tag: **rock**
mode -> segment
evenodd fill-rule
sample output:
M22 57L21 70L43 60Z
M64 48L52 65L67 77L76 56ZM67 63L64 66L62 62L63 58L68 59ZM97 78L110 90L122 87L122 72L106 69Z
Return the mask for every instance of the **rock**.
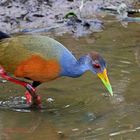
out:
M104 2L104 0L88 0L84 2L83 7L79 10L81 2L81 0L75 0L77 1L71 0L45 0L47 1L41 0L1 0L0 3L0 30L5 31L12 32L10 33L18 32L22 29L26 29L28 27L29 29L38 28L46 28L52 26L56 26L56 22L60 28L60 29L56 31L58 34L58 31L62 32L63 29L64 31L69 33L73 33L80 36L92 33L93 32L100 28L100 23L94 22L95 17L97 20L98 10L98 6L101 5L109 5L111 4L118 5L117 1L119 3L123 2L127 3L128 6L130 4L134 1L130 0L118 0L108 1ZM65 22L71 26L63 26L63 25L65 21L63 18L68 12L73 12L77 15L79 20L75 21L71 20ZM89 23L89 21L84 23L84 21L88 18L94 21ZM82 23L78 22L82 19Z

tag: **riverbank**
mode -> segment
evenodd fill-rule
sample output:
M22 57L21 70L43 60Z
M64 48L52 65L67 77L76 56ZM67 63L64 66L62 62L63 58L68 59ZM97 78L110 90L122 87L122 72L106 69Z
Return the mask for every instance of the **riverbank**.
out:
M102 6L108 6L112 5L117 6L121 4L121 3L125 3L128 7L134 6L132 5L137 1L135 0L106 0L108 1L100 0L88 0L84 2L83 7L81 1L82 0L28 0L1 0L0 5L0 30L1 30L8 33L17 33L22 31L25 29L29 29L48 28L46 29L58 28L57 33L78 33L79 36L85 34L94 32L103 30L102 29L102 25L101 16L99 12L99 7ZM72 25L72 28L67 26L66 22L64 20L65 15L70 12L74 12L78 17L82 17L84 19L89 18L87 19L93 20L93 24L91 28L89 29L90 31L91 32L87 31L87 24L92 21L89 21L83 22L79 24L74 25L74 28ZM83 32L84 29L84 34Z

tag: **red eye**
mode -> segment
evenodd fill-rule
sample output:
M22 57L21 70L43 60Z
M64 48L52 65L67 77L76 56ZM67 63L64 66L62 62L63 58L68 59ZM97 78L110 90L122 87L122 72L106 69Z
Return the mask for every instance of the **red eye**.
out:
M97 64L92 65L96 68L100 68L100 66L101 65Z

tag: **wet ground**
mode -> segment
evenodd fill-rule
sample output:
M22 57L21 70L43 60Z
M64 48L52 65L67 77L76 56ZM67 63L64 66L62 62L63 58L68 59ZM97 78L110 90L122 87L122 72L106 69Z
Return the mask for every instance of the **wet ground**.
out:
M139 23L129 23L126 28L112 16L109 16L103 19L105 28L103 32L92 34L88 36L79 38L75 38L67 34L63 36L59 37L52 34L51 35L71 50L78 57L81 55L93 50L99 51L104 57L108 64L108 73L113 88L114 94L113 98L107 96L108 94L101 82L96 76L89 72L88 72L78 79L66 78L61 78L46 84L42 84L37 91L42 97L44 106L48 109L38 110L32 110L24 109L26 110L3 108L0 109L0 139L3 140L42 140L46 139L55 140L107 140L139 140L140 134L140 88L139 84L140 78L140 28ZM0 83L0 100L7 100L11 96L23 96L25 90L19 86L14 85L11 83L8 82L4 83ZM55 100L51 103L47 102L46 99L50 97Z
M121 3L125 3L127 7L131 8L132 7L136 7L136 2L139 0L105 0L107 1L102 0L1 0L0 3L0 30L4 31L8 33L12 33L25 32L33 30L45 29L45 33L49 30L53 31L51 30L57 29L56 33L60 35L64 33L68 33L77 36L81 36L89 34L95 32L101 31L103 26L101 18L99 12L100 11L100 7L109 6L119 6ZM80 22L77 23L65 18L65 16L70 12L72 12L76 14Z

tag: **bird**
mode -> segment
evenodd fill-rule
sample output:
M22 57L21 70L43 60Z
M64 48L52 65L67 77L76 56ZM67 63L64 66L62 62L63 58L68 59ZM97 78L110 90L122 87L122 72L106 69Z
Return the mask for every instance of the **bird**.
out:
M42 83L51 81L63 76L77 78L84 74L86 71L90 71L98 76L101 80L109 92L109 96L113 96L113 92L107 73L106 62L104 58L96 51L92 51L84 55L77 59L66 47L64 47L61 43L54 39L44 35L36 35L38 34L12 36L7 34L0 31L0 76L5 79L9 81L22 86L26 88L25 96L26 98L26 102L32 106L41 108L41 98L36 92L36 88ZM27 82L26 78L32 82Z

